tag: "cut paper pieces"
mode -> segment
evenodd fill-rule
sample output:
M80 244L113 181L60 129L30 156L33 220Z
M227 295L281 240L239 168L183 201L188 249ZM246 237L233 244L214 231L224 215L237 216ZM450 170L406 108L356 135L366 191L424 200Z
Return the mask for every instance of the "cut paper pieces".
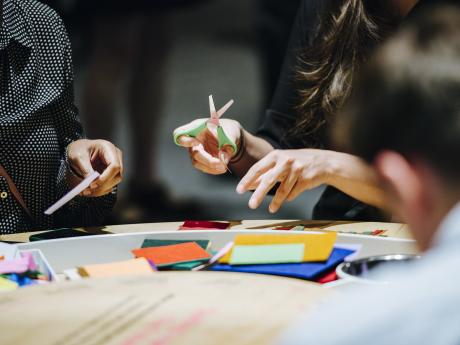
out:
M294 225L292 226L278 226L273 228L273 230L277 230L292 231L303 231L305 230L305 226L301 225L294 226Z
M145 239L142 245L142 248L157 247L158 247L177 244L194 242L198 244L199 246L205 250L208 250L210 246L210 241L208 240L192 240L194 241L188 240L163 240L149 239Z
M142 248L158 247L177 244L188 243L192 242L191 240L165 240L145 239L142 245ZM199 261L195 261L176 264L167 267L163 266L163 267L171 270L184 271L189 271L196 267L201 265L204 261L200 260ZM199 246L205 250L210 249L211 242L208 240L194 240Z
M169 267L168 268L175 271L190 271L197 267L201 266L203 263L202 259L197 261L193 261L184 263L181 263L175 264Z
M342 262L348 255L352 254L352 251L344 249L338 249L334 248L329 258L326 262L293 263L283 264L253 265L245 265L235 266L224 264L218 264L210 267L210 270L217 271L239 272L246 273L254 273L261 274L276 275L310 280L314 280L323 274L330 271Z
M206 261L210 258L210 254L194 242L180 244L138 249L133 250L132 253L137 257L143 257L151 261L159 267L162 267L174 264L202 260L200 261Z
M15 273L20 274L24 273L29 270L29 266L30 262L28 257L23 257L21 258L9 260L4 260L0 261L0 274L8 274Z
M235 246L246 245L262 245L285 244L302 244L305 246L303 260L305 262L309 262L324 261L328 259L331 253L336 240L337 234L333 232L329 233L321 233L315 234L311 233L305 234L251 234L237 235L234 240ZM221 263L229 263L232 254L233 249L218 261Z
M90 186L92 182L96 180L100 175L97 171L95 171L87 177L81 182L73 189L65 195L59 200L45 211L45 215L51 215L85 190Z
M78 273L83 277L111 277L131 275L145 275L152 274L154 271L152 267L148 261L144 258L138 258L129 260L104 264L99 264L83 266L78 268Z
M196 221L186 220L179 228L179 230L224 230L229 228L231 223L227 222L207 221Z
M302 244L287 244L265 245L250 245L234 246L229 263L233 265L268 264L277 263L299 263L303 261L305 244L301 243Z
M27 251L21 253L21 257L25 259L27 262L27 266L29 271L34 271L38 270L38 267L36 263L32 253Z
M6 279L2 277L0 277L0 292L12 291L17 289L19 287L18 284L8 279Z
M202 270L214 264L225 255L232 249L234 244L233 242L229 242L218 251L219 252L213 253L212 257L207 264L204 264L199 266L192 269L193 271L197 271Z
M339 278L337 274L335 269L334 269L330 272L328 272L318 277L315 281L320 284L324 284L332 282L338 280Z
M61 272L66 276L67 279L72 281L73 280L81 280L82 278L78 271L78 268L72 268L70 269L66 269Z

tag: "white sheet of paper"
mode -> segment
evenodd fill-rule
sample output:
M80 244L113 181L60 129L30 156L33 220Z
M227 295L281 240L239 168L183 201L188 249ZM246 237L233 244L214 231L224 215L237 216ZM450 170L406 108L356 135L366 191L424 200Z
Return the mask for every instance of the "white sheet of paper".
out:
M81 193L90 186L90 184L100 176L100 174L96 171L84 179L84 180L68 193L65 195L53 205L47 209L44 213L47 215L51 215Z

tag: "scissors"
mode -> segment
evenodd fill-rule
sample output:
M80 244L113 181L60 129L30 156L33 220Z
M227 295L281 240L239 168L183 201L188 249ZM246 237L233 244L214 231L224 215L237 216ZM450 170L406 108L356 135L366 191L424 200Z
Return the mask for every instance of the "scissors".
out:
M217 112L216 110L212 95L210 95L209 98L210 114L210 118L206 119L195 127L190 129L184 130L179 130L174 133L174 142L180 146L179 141L180 136L186 136L190 137L195 138L200 134L207 129L212 130L213 126L217 131L218 149L220 150L227 145L231 147L234 155L236 154L238 149L236 143L231 140L226 134L220 122L220 119L225 112L231 107L234 102L235 101L231 100L219 110Z

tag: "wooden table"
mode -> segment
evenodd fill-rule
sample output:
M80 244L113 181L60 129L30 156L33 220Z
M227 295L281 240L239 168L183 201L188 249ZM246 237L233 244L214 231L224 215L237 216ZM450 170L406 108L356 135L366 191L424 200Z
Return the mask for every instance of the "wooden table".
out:
M300 280L272 276L215 272L161 272L144 277L127 277L102 280L88 279L34 287L7 294L0 295L2 333L0 337L0 344L81 344L126 345L159 343L164 344L269 344L294 320L332 294L342 292ZM229 241L221 237L229 237L240 231L254 231L303 225L306 231L339 231L338 241L361 241L368 250L366 254L374 255L386 250L412 251L414 244L406 225L391 223L345 222L328 222L289 220L246 220L232 223L229 231L178 231L181 222L111 226L84 229L80 230L97 234L112 233L116 236L94 236L60 240L25 243L18 246L27 249L36 247L46 254L48 260L57 272L84 262L93 263L111 262L122 253L130 257L130 249L140 245L145 237L165 238L176 237L193 238L210 237L217 246ZM27 242L31 233L0 236L0 240Z
M336 231L340 233L347 233L366 234L370 236L374 236L403 239L411 239L412 237L407 226L403 224L395 223L363 222L323 221L291 220L245 220L241 221L232 221L229 230L261 230L302 225L308 230L313 230ZM126 233L132 233L170 231L177 231L183 222L168 222L166 223L132 224L128 225L107 226L96 228L85 228L79 230L90 233L103 234L111 233L115 234ZM31 235L43 232L42 230L37 232L30 232L11 235L0 235L0 241L28 242Z

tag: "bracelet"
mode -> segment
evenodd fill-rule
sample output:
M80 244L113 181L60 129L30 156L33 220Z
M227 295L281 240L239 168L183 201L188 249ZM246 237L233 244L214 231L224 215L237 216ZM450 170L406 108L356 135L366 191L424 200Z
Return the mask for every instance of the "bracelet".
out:
M230 159L229 164L235 164L239 162L243 157L246 150L246 144L245 139L244 130L241 129L240 133L240 142L239 149L236 155Z

